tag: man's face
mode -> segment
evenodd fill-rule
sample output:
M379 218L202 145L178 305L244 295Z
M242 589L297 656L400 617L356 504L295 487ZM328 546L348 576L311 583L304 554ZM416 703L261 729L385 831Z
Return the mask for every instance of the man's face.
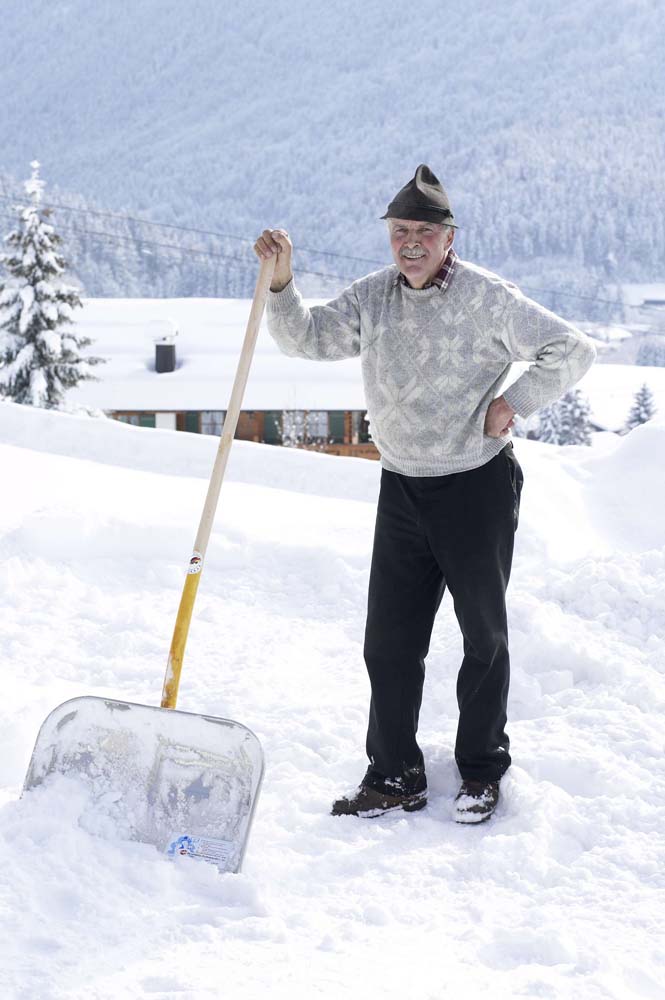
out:
M442 224L433 222L396 219L391 218L388 221L393 258L398 268L405 276L412 287L419 289L429 282L438 272L453 241L454 230Z

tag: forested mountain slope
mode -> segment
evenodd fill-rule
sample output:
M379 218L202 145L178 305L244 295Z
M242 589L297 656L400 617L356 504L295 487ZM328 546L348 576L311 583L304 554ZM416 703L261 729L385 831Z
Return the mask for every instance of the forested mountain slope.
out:
M387 256L381 215L388 200L425 160L445 183L461 226L457 244L462 254L535 286L594 296L618 265L624 280L659 279L665 273L664 181L665 143L664 23L661 0L511 0L509 5L479 0L465 6L443 0L424 0L415 8L379 0L241 2L145 0L107 4L30 0L3 8L0 126L4 137L0 171L25 177L29 160L38 156L46 179L113 208L250 238L265 224L287 224L296 244L381 261ZM248 292L248 245L234 242L224 263L221 294ZM300 264L310 270L352 277L371 269L368 263L301 253ZM194 259L171 293L203 293ZM104 293L102 272L85 280L89 294Z

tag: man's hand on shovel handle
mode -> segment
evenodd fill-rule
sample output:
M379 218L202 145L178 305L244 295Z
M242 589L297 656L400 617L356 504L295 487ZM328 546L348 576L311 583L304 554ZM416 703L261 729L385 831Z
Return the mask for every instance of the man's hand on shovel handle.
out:
M273 254L277 254L277 261L272 282L270 288L272 292L279 292L288 285L292 278L291 262L292 250L292 244L286 231L278 229L272 230L265 229L254 245L254 251L260 260L269 259Z

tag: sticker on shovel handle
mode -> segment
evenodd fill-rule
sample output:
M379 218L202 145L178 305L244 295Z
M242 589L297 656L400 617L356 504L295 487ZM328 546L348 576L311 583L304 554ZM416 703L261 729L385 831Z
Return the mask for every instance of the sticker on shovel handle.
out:
M200 858L216 866L222 871L228 870L229 862L235 846L233 842L201 836L180 835L172 838L167 849L167 853L169 857L184 856Z
M201 572L203 558L201 553L195 550L194 550L190 559L187 574L196 574Z

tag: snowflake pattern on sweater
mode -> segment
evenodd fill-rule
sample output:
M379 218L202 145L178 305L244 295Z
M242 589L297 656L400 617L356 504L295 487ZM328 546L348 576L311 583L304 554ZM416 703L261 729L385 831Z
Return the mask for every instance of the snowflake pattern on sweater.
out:
M367 406L373 438L386 469L412 476L446 475L479 467L497 455L512 436L493 438L484 433L485 415L516 360L532 364L502 395L519 415L526 418L560 397L582 377L597 356L592 340L574 326L522 294L516 286L498 276L458 257L448 286L415 289L397 280L398 270L393 265L359 279L325 305L306 308L292 280L282 291L269 294L267 313L269 331L284 354L328 362L360 355Z

